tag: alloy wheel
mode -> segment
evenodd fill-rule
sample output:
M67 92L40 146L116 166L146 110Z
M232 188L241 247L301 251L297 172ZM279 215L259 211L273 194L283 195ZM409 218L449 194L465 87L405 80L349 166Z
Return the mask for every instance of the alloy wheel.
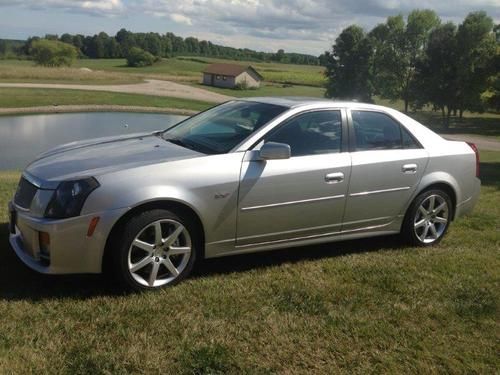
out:
M142 285L150 288L163 286L173 281L181 274L188 264L192 253L192 247L191 238L189 232L180 222L170 219L163 219L151 223L141 230L132 242L128 252L128 268L131 275L135 281Z
M417 237L422 243L429 244L433 243L443 235L447 227L449 219L449 209L447 201L442 196L435 194L429 196L421 203L416 212L413 225L414 225L414 232Z

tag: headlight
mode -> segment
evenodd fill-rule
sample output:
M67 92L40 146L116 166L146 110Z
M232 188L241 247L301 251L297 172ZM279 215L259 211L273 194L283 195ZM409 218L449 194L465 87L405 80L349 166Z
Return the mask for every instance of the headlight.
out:
M74 181L65 181L60 183L46 209L44 217L58 219L79 216L86 199L92 191L99 187L99 184L93 177Z

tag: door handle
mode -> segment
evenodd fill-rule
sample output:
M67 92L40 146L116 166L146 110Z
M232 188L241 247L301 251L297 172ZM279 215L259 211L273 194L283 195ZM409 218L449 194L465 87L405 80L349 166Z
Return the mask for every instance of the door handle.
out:
M417 172L417 168L418 168L417 164L406 164L402 166L402 172L405 173L409 174L413 174Z
M325 182L328 183L332 184L335 183L339 183L343 181L344 179L344 174L341 172L338 172L334 173L330 173L325 175Z

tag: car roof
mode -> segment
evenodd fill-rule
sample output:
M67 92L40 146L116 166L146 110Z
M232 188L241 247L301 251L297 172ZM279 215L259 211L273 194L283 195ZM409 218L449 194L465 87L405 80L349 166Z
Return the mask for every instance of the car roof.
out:
M249 101L277 105L292 108L296 108L311 105L323 105L327 107L362 108L367 108L387 110L389 108L372 104L352 101L339 101L323 98L301 97L255 97L253 98L237 99L240 100Z

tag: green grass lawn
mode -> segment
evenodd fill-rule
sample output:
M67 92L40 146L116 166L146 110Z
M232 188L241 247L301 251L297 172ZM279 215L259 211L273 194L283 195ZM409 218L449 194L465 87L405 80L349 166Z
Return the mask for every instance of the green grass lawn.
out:
M20 264L9 248L5 208L0 212L0 373L183 373L187 374L246 373L497 373L499 368L500 305L500 152L482 152L483 187L479 203L472 215L454 222L440 246L426 249L405 247L392 237L337 243L205 261L190 279L178 286L154 293L122 295L98 276L70 276L50 277L36 274ZM14 192L19 172L0 172L0 207L5 207Z
M16 108L40 106L65 105L99 105L103 104L110 105L135 106L185 109L201 111L213 105L212 103L176 98L151 96L135 94L94 91L50 89L8 88L0 88L0 108Z

